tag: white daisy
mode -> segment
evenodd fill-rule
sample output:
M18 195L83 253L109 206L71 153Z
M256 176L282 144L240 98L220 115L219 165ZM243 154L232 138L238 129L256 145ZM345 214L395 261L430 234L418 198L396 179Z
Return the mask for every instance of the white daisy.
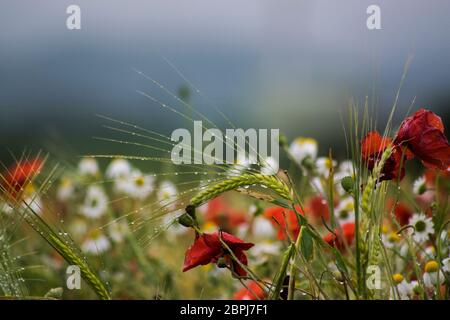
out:
M442 264L442 268L444 271L445 272L450 273L450 257L449 257L445 259L443 259Z
M129 230L128 226L126 222L122 220L123 221L116 221L108 225L108 234L111 239L115 242L117 243L121 243L124 239Z
M230 166L230 168L227 172L227 176L228 176L232 177L241 175L245 170L249 169L252 164L257 164L257 159L252 156L248 155L244 152L240 151L237 155L236 160L234 165Z
M424 176L421 176L414 181L413 186L413 190L414 194L419 195L421 195L425 193L427 189L426 181Z
M136 169L131 172L131 173L127 179L128 183L127 182L126 192L131 198L142 200L146 198L153 192L154 188L154 180L155 180L154 176L149 175L145 175Z
M108 166L106 170L106 177L110 179L115 179L128 176L131 172L132 169L130 164L129 161L119 158L118 159L114 159Z
M413 232L413 240L419 243L422 243L428 240L429 236L433 234L434 232L434 228L433 223L431 218L427 217L423 214L415 213L410 219L408 223L414 227L414 230L410 230L410 232Z
M83 242L81 248L85 253L89 254L98 255L105 252L105 251L109 250L110 246L111 246L109 240L100 230L96 229L94 230L93 230L89 233L89 237Z
M439 266L437 262L433 260L430 261L425 264L425 273L423 274L423 278L424 284L428 289L432 289L439 285L443 283L445 279L444 274L439 270Z
M315 177L310 180L310 182L311 186L315 192L316 192L322 195L324 194L324 188L322 180L318 177Z
M64 202L68 200L73 197L75 189L74 183L73 182L70 178L64 177L63 177L60 182L57 192L57 199L62 202Z
M170 226L167 230L167 235L173 239L189 231L189 228L187 228L179 223L175 222L180 216L184 214L184 210L176 210L176 211L169 215L165 215L163 219L163 223L165 226L170 225Z
M317 171L319 175L324 177L327 178L328 178L330 169L335 167L337 163L335 160L329 161L331 160L327 157L321 157L317 159L316 164Z
M99 172L99 168L97 162L94 158L86 157L82 159L81 160L78 165L78 170L81 175L88 176L96 176Z
M175 185L170 181L166 180L161 183L157 192L157 198L161 205L164 206L174 205L174 201L176 200L177 196L177 189Z
M347 197L340 201L339 203L335 209L335 215L341 225L349 222L354 222L355 217L354 208L354 202L352 198L351 197Z
M422 251L419 253L421 260L426 260L424 261L431 260L435 259L436 255L436 250L434 246L430 245L431 246L427 246L424 251Z
M291 155L298 164L302 164L302 163L306 158L310 158L311 160L315 160L317 156L318 150L318 144L316 140L312 138L298 137L290 144L289 151Z
M252 232L254 236L258 239L270 239L274 236L276 232L271 222L267 219L263 217L260 216L253 219Z
M278 171L279 167L279 163L278 162L275 158L271 157L267 157L262 163L261 170L261 174L264 175L275 175Z
M253 261L255 265L260 265L266 262L269 258L274 256L278 256L282 250L281 245L279 242L264 241L259 241L261 242L256 243L252 249L251 255L254 257Z
M347 176L353 176L354 172L354 168L353 163L351 160L345 160L341 162L338 168L338 173Z
M393 231L391 232L382 234L382 241L385 247L390 249L395 247L400 241L401 239L399 235L395 232Z
M88 230L88 226L84 218L78 218L76 219L70 223L70 232L76 237L84 237L86 234Z
M414 294L413 290L413 286L405 280L401 274L395 274L393 275L393 279L395 286L395 288L391 288L390 296L391 300L396 298L402 300L410 300L410 297Z
M103 189L96 185L92 185L87 189L87 193L85 199L84 204L81 206L80 211L84 216L91 218L97 218L105 214L107 210L108 206L108 200L106 195Z

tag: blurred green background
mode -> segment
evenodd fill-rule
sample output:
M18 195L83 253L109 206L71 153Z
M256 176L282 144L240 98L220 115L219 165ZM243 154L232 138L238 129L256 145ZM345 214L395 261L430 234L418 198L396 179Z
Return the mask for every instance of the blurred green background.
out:
M93 136L112 136L101 125L105 122L94 115L99 114L115 117L166 134L179 127L186 127L187 123L174 114L166 111L136 92L141 90L181 110L182 106L149 81L132 70L134 66L176 92L184 84L183 79L163 60L164 56L178 67L208 98L192 93L190 100L199 110L225 128L226 124L211 106L218 106L238 127L279 128L291 138L299 135L316 137L321 144L321 153L325 155L330 145L342 155L345 146L340 115L352 98L362 105L367 95L376 111L381 125L393 103L407 57L412 54L414 58L400 97L397 121L401 120L415 96L415 108L428 107L443 117L446 125L449 119L450 85L450 18L450 2L435 0L366 1L362 0L330 1L315 0L301 1L234 0L224 1L191 0L187 1L162 0L140 1L47 1L3 0L0 5L0 121L1 161L11 161L9 150L17 154L25 148L50 150L67 154L120 153L120 146L94 140ZM366 7L375 3L381 7L382 30L369 31L366 26ZM67 30L66 25L66 7L75 3L81 7L81 30Z

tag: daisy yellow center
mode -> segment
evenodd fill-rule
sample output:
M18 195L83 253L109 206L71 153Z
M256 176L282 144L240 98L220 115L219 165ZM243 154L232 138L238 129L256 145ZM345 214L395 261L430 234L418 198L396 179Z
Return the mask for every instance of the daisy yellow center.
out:
M332 166L332 162L330 161L331 160L327 158L324 162L324 166L328 169L330 169Z
M144 177L138 177L137 179L136 177L135 184L138 186L143 186L145 182L145 181Z
M388 240L391 242L396 242L400 241L400 236L395 232L391 232L389 235Z
M393 281L397 284L401 283L404 279L404 278L401 274L397 273L398 274L394 274L393 277Z
M101 231L97 229L95 229L90 232L90 237L93 239L98 239L101 235Z
M300 145L309 144L316 145L317 143L317 141L315 139L311 138L300 137L298 138L294 141Z
M436 272L437 271L439 267L437 262L433 260L432 260L428 262L427 262L425 266L425 271L428 273L432 272Z
M381 230L383 234L387 234L389 232L389 228L385 223L384 225L383 223L382 228Z
M417 222L416 223L414 227L415 227L415 231L418 232L424 232L426 229L426 225L425 221L421 220L420 220Z
M341 210L340 213L340 217L343 219L348 218L349 214L347 210Z

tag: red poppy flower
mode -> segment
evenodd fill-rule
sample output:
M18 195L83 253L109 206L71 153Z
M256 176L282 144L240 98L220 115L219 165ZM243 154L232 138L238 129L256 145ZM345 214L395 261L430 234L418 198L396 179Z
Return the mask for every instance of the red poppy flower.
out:
M19 161L10 167L5 174L2 175L2 179L1 184L8 195L15 198L20 194L23 189L34 177L42 168L43 164L43 160L39 158L35 158L30 160L23 160Z
M440 117L428 110L420 109L414 114L403 121L398 132L394 142L395 144L405 146L413 154L418 157L427 168L434 169L447 170L450 165L450 145L444 134L444 126Z
M287 239L287 233L294 239L296 239L300 231L300 226L298 220L297 214L292 210L287 209L277 206L273 206L275 207L270 207L265 210L264 216L269 219L272 223L278 230L277 237L279 240L283 240ZM304 215L304 213L299 206L296 206L296 210L302 215Z
M321 222L322 218L327 221L329 220L330 215L329 211L329 207L325 199L321 196L316 196L310 199L308 208L314 218Z
M242 240L226 232L217 232L211 233L212 234L205 233L196 237L193 245L186 251L183 272L187 271L200 265L206 265L210 263L216 263L223 258L223 262L227 264L238 276L246 276L246 272L237 262L233 260L230 254L222 244L219 237L226 243L236 257L243 265L247 265L248 261L244 252L254 246L254 244L245 242Z
M407 225L409 222L409 221L413 214L412 210L409 207L402 203L397 203L396 207L395 207L394 211L396 218L401 226Z
M337 228L334 230L334 234L330 232L324 236L323 240L329 244L329 245L333 246L338 249L341 250L345 249L345 243L349 246L351 245L355 236L355 224L352 222L348 223L346 223L341 226L341 228Z
M237 210L229 206L223 197L216 197L208 202L207 206L207 210L205 214L205 221L210 221L217 225L222 229L226 231L230 231L240 225L247 222L247 216L245 212Z
M246 283L247 288L245 287L235 293L233 299L236 300L264 300L266 296L266 293L260 284L256 281L253 280Z
M379 161L383 153L387 147L392 145L392 140L387 137L382 137L377 131L372 131L365 136L361 142L361 153L363 162L364 162L370 171L375 167L376 162ZM404 163L408 157L408 154L404 157L402 166L402 150L394 146L391 156L386 160L381 173L380 181L384 180L401 179L405 176L405 168Z

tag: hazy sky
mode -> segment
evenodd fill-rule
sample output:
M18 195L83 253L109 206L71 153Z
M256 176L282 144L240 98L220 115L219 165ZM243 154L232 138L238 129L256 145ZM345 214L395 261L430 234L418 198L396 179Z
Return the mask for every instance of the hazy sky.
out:
M332 123L330 130L336 127L337 110L344 107L350 97L363 102L365 95L374 95L380 109L390 107L399 83L405 61L409 54L415 54L402 95L400 107L405 110L413 97L417 96L417 105L443 108L449 100L450 31L450 1L414 1L410 0L380 1L351 0L341 1L230 0L224 1L199 0L101 1L51 1L3 0L0 5L0 139L9 145L12 138L17 143L46 139L50 132L59 132L63 137L89 139L100 127L101 122L94 115L98 113L116 116L152 127L169 127L175 116L163 112L135 92L142 89L173 104L170 99L131 69L135 66L175 91L183 81L160 56L166 56L209 97L207 101L197 96L192 99L206 113L210 113L210 105L215 104L242 126L279 127L291 134L313 135L317 134L333 136L332 132L326 133L320 123ZM381 6L382 30L369 31L366 26L366 9L371 3ZM81 7L82 30L66 29L66 7L75 3Z

